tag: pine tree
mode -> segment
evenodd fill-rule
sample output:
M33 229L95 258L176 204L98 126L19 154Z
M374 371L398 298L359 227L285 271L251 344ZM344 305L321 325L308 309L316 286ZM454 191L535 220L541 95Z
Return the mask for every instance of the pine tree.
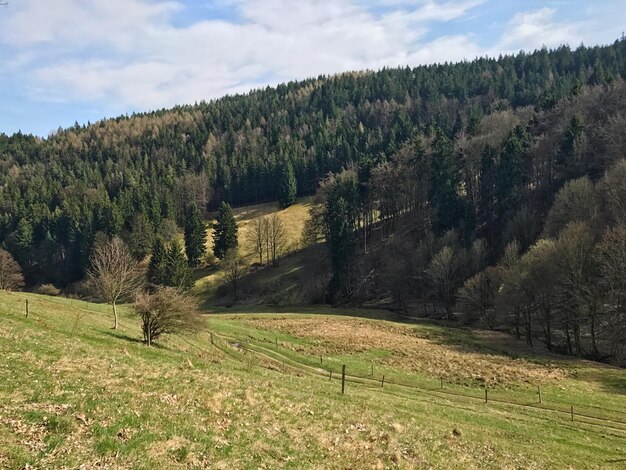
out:
M217 218L213 235L214 245L214 253L217 258L222 259L224 258L229 250L236 248L238 244L237 235L237 227L231 207L228 203L222 201Z
M23 265L28 264L28 260L30 255L30 251L33 246L33 239L34 235L32 225L25 217L19 220L15 233L14 231L14 246L15 244L14 253L15 257L19 263Z
M433 141L432 148L430 198L435 211L435 225L438 233L443 233L457 225L463 216L461 201L457 193L458 175L453 171L454 157L454 149L452 143L441 129L437 129L435 137Z
M165 276L165 267L167 252L165 247L161 239L157 238L153 245L151 257L148 266L146 276L149 282L156 285L160 285L164 284Z
M206 247L206 228L200 212L195 204L192 204L188 209L186 214L184 230L185 249L189 265L192 267L196 267L204 254Z
M527 157L526 152L529 146L529 137L526 131L520 126L516 126L502 148L496 182L496 189L497 199L500 205L500 215L514 207L518 197L518 187L522 185L526 176L525 165L527 161Z
M146 214L142 212L134 217L131 223L131 229L128 238L128 244L133 256L139 260L145 258L150 251L153 243L154 231L152 224Z
M283 166L280 177L278 201L281 207L285 208L295 203L297 192L297 184L293 168L293 167L289 161Z
M179 242L175 240L172 243L165 259L165 264L163 284L167 286L174 287L184 291L189 290L193 285L193 281L192 274L187 261L183 253Z

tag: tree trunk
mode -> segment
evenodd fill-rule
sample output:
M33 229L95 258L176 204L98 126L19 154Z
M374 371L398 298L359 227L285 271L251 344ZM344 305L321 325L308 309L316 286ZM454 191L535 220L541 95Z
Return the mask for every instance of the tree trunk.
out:
M520 328L521 319L520 318L520 311L519 307L515 307L515 327L516 339L519 341L521 339Z
M553 347L552 342L551 318L551 308L548 306L546 310L546 344L548 351L552 351Z
M569 355L573 355L572 345L570 331L569 325L566 325L565 327L566 341L567 347L568 349Z
M116 307L116 302L114 301L113 300L112 305L114 316L114 325L113 329L117 329L118 327L118 315Z
M580 337L580 326L575 324L574 329L574 338L577 355L582 358L582 353Z
M530 310L526 310L526 339L527 345L533 347L532 338L532 332L531 315Z
M592 312L590 316L590 332L592 344L592 353L595 359L596 358L597 358L599 354L597 347L596 334L596 328L595 323L596 317L595 313Z

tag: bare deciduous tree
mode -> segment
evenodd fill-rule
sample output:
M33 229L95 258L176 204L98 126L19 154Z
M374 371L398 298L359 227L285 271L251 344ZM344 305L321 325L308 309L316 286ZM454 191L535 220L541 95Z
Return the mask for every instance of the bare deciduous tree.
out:
M233 293L233 296L236 300L238 297L239 289L242 278L244 277L247 271L248 267L245 261L238 252L237 250L230 250L227 254L224 260L224 274L226 283L230 285Z
M496 317L494 308L497 294L500 286L500 272L498 268L492 267L487 268L467 280L459 292L459 298L470 321L479 320L485 324L490 329L495 329L496 325Z
M578 221L587 223L593 225L599 214L599 209L597 192L593 184L587 177L569 181L558 191L553 204L546 218L545 229L546 233L550 236L556 236L568 223Z
M153 293L142 292L137 295L135 303L135 311L141 318L143 337L147 345L151 346L153 342L163 335L185 331L196 331L201 325L201 320L198 314L197 302L194 298L171 287L160 287Z
M460 266L459 258L451 246L446 246L437 252L433 257L427 271L428 275L435 287L439 292L440 296L444 303L446 311L446 319L450 320L454 303L454 298L455 290L457 285Z
M252 220L251 225L251 230L248 236L250 242L254 245L256 254L259 256L259 263L263 265L263 257L265 252L266 240L266 236L267 232L266 227L267 222L265 217L261 218L257 218Z
M283 254L286 249L287 241L287 234L283 222L277 214L272 214L267 220L267 230L269 245L268 260L271 256L272 265L278 265L278 258Z
M277 266L279 257L285 252L287 245L287 235L284 224L280 217L276 214L256 219L252 221L251 230L249 234L249 240L255 246L255 251L259 258L259 261L262 265L264 256L267 262Z
M626 159L622 159L606 174L599 186L600 192L602 194L610 220L619 225L626 226Z
M91 256L91 267L88 272L88 276L101 299L112 305L114 317L114 329L118 328L118 314L116 305L119 300L130 297L140 285L140 277L137 271L137 263L124 242L119 237L115 237L110 240L95 247Z
M24 280L20 266L15 260L10 253L0 248L0 290L6 290L8 291L21 289L24 285Z

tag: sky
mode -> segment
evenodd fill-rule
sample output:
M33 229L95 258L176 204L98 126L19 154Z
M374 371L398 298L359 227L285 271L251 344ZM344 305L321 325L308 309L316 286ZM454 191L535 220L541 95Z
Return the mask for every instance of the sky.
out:
M545 47L609 44L620 37L625 27L626 0L315 0L8 0L8 4L0 7L0 131L9 134L20 131L45 137L60 127L97 121L104 118L198 102L289 81L348 71L465 60Z

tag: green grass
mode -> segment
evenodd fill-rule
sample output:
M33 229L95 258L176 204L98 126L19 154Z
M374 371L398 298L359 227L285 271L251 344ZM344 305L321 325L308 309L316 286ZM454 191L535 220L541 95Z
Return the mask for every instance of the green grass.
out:
M141 343L138 323L129 308L121 308L121 329L111 330L111 314L107 306L36 295L0 293L0 468L69 468L105 466L114 468L488 468L622 468L626 458L626 432L613 427L578 421L571 423L567 414L438 393L426 387L436 387L438 377L416 369L413 358L407 358L407 365L397 361L396 346L349 349L332 346L322 330L318 336L262 327L249 319L274 319L277 314L207 315L207 330L188 336L173 336L151 349ZM561 360L557 366L569 372L563 377L542 383L546 405L605 406L618 416L626 413L625 371L588 362ZM516 360L471 332L426 325L398 325L384 322L380 328L410 328L437 351L449 351L450 359L462 351L475 359L475 367L489 371L488 360L507 366L552 368L558 359L540 355ZM350 372L368 375L374 362L374 375L385 374L423 386L423 390L349 383L345 395L341 395L339 382L309 372L320 365L315 348L324 349L323 366L337 368L345 362ZM334 318L369 326L369 320L352 320L346 313L366 315L367 311L306 310L297 317L323 323ZM495 386L493 392L519 400L535 385L513 381ZM464 369L450 369L446 386L464 392L476 389L463 379ZM229 345L224 336L247 340L252 351ZM30 300L30 317L23 317L24 298ZM216 345L210 343L209 331L214 332Z

